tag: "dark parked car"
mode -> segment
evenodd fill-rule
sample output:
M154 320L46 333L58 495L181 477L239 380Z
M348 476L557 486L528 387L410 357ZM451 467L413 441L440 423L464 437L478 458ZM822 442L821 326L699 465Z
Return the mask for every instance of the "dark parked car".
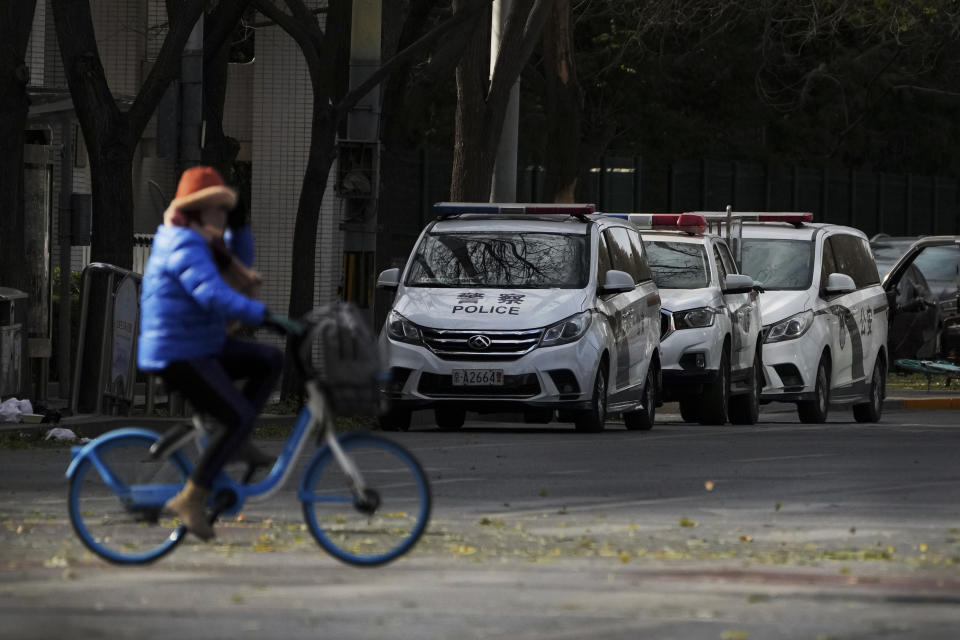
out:
M888 335L888 346L893 360L900 358L934 359L946 357L955 361L960 355L960 316L957 312L958 280L960 276L960 237L948 236L934 236L922 238L875 236L870 242L880 273L884 275L884 282L897 282L894 287L887 287L890 306L896 310Z
M920 240L926 241L922 251L918 252L912 264L921 272L936 300L956 300L958 288L958 277L960 277L960 246L953 241L953 236L905 237L893 237L880 234L872 238L870 242L881 276L886 274L914 243Z

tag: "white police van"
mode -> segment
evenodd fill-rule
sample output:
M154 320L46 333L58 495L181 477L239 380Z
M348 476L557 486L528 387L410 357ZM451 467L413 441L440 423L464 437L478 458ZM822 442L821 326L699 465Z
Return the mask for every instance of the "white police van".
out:
M390 379L384 390L391 408L381 421L383 429L409 429L412 410L433 408L439 428L452 431L463 426L466 412L521 412L528 422L548 422L556 415L583 431L602 431L608 413L621 413L628 429L650 429L653 424L659 386L659 298L637 230L624 221L592 215L593 205L518 205L439 203L433 208L439 217L425 227L404 269L387 269L378 278L378 287L396 290L396 297L380 336L381 346L388 355Z
M661 359L664 401L678 401L682 419L705 424L724 424L729 419L734 424L754 424L758 421L762 374L761 317L759 290L750 276L740 274L727 243L719 236L708 233L705 217L694 214L627 214L626 218L640 229L652 273L661 295Z
M701 212L711 223L727 220L726 228L736 227L734 248L739 257L741 270L763 285L763 363L765 382L760 401L796 402L801 422L824 423L831 405L852 406L855 419L860 422L877 422L881 417L888 363L887 346L888 304L866 236L859 230L841 225L812 223L811 213L737 213Z

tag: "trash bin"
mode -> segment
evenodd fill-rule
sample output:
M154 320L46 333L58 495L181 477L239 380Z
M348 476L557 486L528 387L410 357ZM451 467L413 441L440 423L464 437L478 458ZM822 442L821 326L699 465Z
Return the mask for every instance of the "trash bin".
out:
M11 396L21 397L27 388L25 361L27 349L27 329L28 295L23 291L6 287L0 287L0 398Z

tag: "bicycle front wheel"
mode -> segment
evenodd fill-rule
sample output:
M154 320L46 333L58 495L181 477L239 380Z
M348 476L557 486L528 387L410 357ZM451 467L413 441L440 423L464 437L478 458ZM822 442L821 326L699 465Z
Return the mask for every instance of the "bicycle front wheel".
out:
M305 471L299 492L305 519L313 536L328 553L347 564L362 566L376 566L392 561L406 552L418 541L427 526L431 509L431 495L426 475L416 458L402 446L379 436L355 433L339 437L338 442L359 472L366 488L363 496L355 496L350 478L343 472L329 447L325 446L317 452Z
M83 453L71 475L68 497L69 514L74 530L87 548L107 560L119 564L139 564L151 562L170 552L184 537L185 529L180 522L161 513L164 502L175 494L185 484L190 472L189 463L180 451L159 460L150 459L149 448L161 436L145 430L131 430L123 434L114 433L103 436Z

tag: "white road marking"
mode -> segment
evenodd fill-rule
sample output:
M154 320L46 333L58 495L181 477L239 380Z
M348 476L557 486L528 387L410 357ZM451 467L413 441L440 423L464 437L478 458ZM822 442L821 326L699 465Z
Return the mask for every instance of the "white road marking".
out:
M829 454L811 454L787 456L765 457L758 458L738 459L730 460L729 462L737 463L756 462L762 462L784 460L833 457L839 457L840 454L827 453Z

